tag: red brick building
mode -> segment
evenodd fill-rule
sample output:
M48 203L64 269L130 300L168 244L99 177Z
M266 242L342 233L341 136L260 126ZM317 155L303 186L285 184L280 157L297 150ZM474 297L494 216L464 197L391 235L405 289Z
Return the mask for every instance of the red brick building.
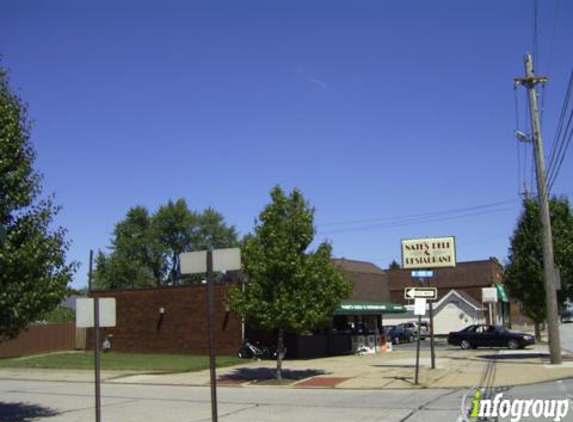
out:
M203 284L185 285L185 286L98 291L94 295L98 297L116 297L116 327L101 330L101 339L109 334L113 334L112 349L122 352L175 353L208 354L207 293L207 286ZM227 309L225 301L228 289L236 283L216 283L215 288L215 337L217 354L233 355L241 345L242 338L241 318ZM87 336L92 342L93 335Z
M462 291L470 296L480 304L482 301L482 288L495 286L496 283L503 284L503 266L494 258L489 258L491 259L478 261L460 262L453 268L438 268L434 270L434 276L428 280L425 286L437 287L438 291L438 297L444 297L451 289ZM390 294L390 301L403 304L408 303L404 298L404 287L419 287L421 282L411 277L411 270L397 269L395 270L387 270L388 283Z

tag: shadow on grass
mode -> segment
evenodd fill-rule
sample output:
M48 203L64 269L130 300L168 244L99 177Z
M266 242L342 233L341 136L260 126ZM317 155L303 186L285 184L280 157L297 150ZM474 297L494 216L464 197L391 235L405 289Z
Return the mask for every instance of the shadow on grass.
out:
M14 403L10 403L0 402L0 420L4 422L25 422L41 418L53 417L58 415L58 412L50 408L32 404L20 402Z
M276 370L273 368L260 367L258 368L239 368L235 369L230 373L219 377L219 380L224 382L228 381L253 382L257 382L274 379L276 376ZM296 381L319 375L323 375L326 373L321 370L315 370L311 369L305 370L299 370L283 369L282 373L283 379Z

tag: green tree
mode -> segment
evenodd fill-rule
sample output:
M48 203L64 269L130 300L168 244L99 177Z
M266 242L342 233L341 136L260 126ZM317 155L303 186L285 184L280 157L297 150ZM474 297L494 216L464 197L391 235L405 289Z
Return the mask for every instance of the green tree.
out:
M69 244L65 237L65 231L62 227L52 228L53 220L59 209L53 202L53 197L41 198L41 175L33 167L36 155L30 139L30 125L27 119L26 106L10 87L6 71L0 68L0 224L5 230L5 239L0 244L0 339L13 338L30 322L39 319L58 305L68 292L68 285L78 264L66 262L66 254Z
M100 250L96 257L96 270L94 274L94 284L97 289L112 289L158 285L162 284L165 272L164 251L161 246L153 237L151 218L147 209L141 206L137 206L128 210L125 219L117 223L114 230L111 249L113 253L106 255Z
M542 236L538 202L534 200L524 200L523 209L512 237L509 251L508 264L505 270L506 281L510 294L522 303L524 313L536 322L536 332L541 323L546 320L545 290L543 280L543 269ZM558 297L561 304L573 294L573 214L568 200L564 198L552 198L549 204L553 237L555 265L560 269L562 289L558 293Z
M199 214L189 209L184 198L176 201L170 201L151 215L145 207L138 206L130 209L123 220L116 224L111 243L111 252L107 255L100 251L96 257L96 269L94 273L94 283L96 288L113 289L170 284L197 282L203 278L202 276L187 276L181 279L180 270L179 255L183 252L205 249L210 246L217 248L235 247L238 243L235 227L226 225L223 216L215 210L209 208Z
M201 213L197 215L197 228L193 244L194 250L205 250L211 247L215 249L237 247L239 244L236 229L232 226L226 226L223 215L212 208L207 208Z
M198 219L197 214L189 209L184 199L180 199L175 202L169 200L167 204L160 207L153 217L153 235L160 245L166 252L166 258L168 269L169 279L172 284L179 284L180 278L180 266L179 255L184 252L194 250L193 245L197 238L198 224Z
M401 269L401 265L395 260L392 260L392 261L389 265L388 269L391 270L397 270Z
M325 242L321 243L314 252L306 252L315 235L315 229L313 225L314 211L304 199L297 188L287 197L280 187L275 187L271 192L272 202L264 208L255 224L254 233L245 237L242 254L244 269L249 280L243 292L233 289L230 296L230 305L250 323L269 330L278 330L277 352L277 379L282 380L283 339L285 330L301 333L330 323L334 312L341 300L349 295L350 287L331 260L331 246Z

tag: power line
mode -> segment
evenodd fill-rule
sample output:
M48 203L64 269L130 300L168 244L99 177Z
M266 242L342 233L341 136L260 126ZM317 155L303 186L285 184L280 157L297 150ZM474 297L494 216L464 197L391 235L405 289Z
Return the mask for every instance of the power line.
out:
M501 207L501 208L462 213L457 215L456 214L450 215L427 217L422 217L391 221L383 223L366 225L355 227L328 230L320 231L320 234L328 234L360 231L391 228L400 227L411 225L432 223L467 218L490 214L505 212L515 210L514 206Z
M380 217L365 219L350 220L318 224L318 226L333 226L354 224L373 223L396 222L402 220L445 215L490 208L515 202L517 200L513 199L509 200L500 201L484 204L475 205L467 207L435 211L429 211L421 213L413 214L397 217L398 216L390 217Z
M570 99L573 92L573 70L570 75L568 89L563 104L555 136L550 160L547 173L548 183L548 190L550 191L556 179L563 162L573 134L573 129L572 125L573 117L573 109L569 110ZM568 112L569 112L569 116L564 132L563 129L563 125Z

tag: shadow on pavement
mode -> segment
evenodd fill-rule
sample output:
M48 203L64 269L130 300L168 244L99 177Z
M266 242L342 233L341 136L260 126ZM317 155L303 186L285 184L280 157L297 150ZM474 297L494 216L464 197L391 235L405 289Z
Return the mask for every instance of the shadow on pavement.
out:
M219 377L219 381L240 381L244 382L249 381L256 381L273 379L276 375L276 370L273 368L260 367L258 368L237 368L232 372ZM321 370L315 370L311 369L305 370L299 370L283 369L282 373L283 379L300 380L307 378L325 374L325 371Z
M384 368L415 368L415 364L378 364L374 365L370 365L373 367Z
M50 408L37 405L20 402L16 403L10 403L0 402L0 420L4 422L25 422L37 419L38 418L58 416L58 412Z
M513 360L521 360L532 359L547 358L549 354L545 353L532 352L530 353L515 353L493 354L481 355L475 356L481 359L494 360L494 361Z

